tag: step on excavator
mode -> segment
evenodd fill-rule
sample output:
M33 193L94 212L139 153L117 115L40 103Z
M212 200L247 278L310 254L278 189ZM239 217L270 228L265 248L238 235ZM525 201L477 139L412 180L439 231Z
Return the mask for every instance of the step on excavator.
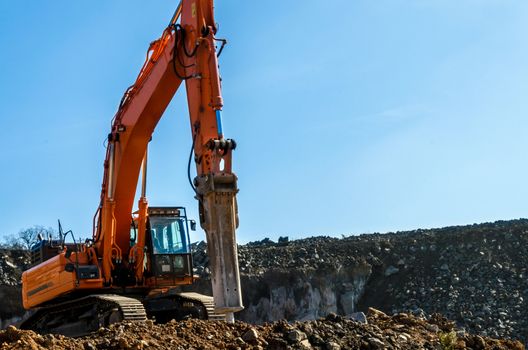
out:
M76 241L71 231L63 232L59 223L59 239L42 238L31 250L32 265L22 276L22 291L23 305L28 311L19 327L42 333L56 333L71 336L80 336L116 322L151 318L158 322L191 318L234 321L234 313L243 309L240 286L235 231L238 226L237 191L237 178L232 169L232 154L236 146L235 141L224 137L222 126L222 100L218 60L226 41L216 37L217 27L214 17L213 0L182 0L161 37L150 44L145 62L134 84L127 89L112 120L107 146L100 202L93 219L93 237L82 243ZM149 207L146 196L147 162L147 147L154 129L182 82L185 82L192 135L192 146L188 167L188 177L199 204L200 223L206 234L210 263L213 297L181 291L181 286L192 285L195 280L188 230L195 230L196 223L188 218L184 207ZM141 173L141 187L137 212L132 210ZM191 182L190 170L193 152L197 175ZM69 234L74 242L65 243Z

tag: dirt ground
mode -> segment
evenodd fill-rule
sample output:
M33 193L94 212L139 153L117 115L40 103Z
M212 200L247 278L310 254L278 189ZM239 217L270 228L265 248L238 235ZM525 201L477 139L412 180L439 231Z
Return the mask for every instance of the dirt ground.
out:
M323 319L312 321L289 323L281 321L256 326L241 322L231 324L215 321L189 320L180 322L172 321L166 324L155 324L151 321L136 323L123 323L113 325L109 328L102 328L96 333L86 337L74 339L56 335L40 335L30 331L23 331L12 327L0 332L0 349L80 349L85 350L106 349L110 350L143 349L310 349L326 349L330 350L349 349L495 349L524 349L523 345L518 341L499 340L468 334L453 328L453 323L438 315L434 315L426 319L402 313L392 316L388 316L377 310L371 308L365 318L360 314L357 319L353 320L332 314Z

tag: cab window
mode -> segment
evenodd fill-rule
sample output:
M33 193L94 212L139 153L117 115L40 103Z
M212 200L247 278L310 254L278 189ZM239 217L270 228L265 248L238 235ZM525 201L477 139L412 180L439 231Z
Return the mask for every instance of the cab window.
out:
M154 254L179 254L188 252L188 248L186 242L186 233L183 219L162 217L151 217L150 219L151 235Z

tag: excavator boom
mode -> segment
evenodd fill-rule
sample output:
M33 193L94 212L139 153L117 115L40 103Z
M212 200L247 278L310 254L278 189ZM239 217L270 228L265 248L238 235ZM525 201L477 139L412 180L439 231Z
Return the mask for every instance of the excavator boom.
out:
M192 283L193 278L189 263L180 264L191 256L187 244L183 244L186 216L181 218L179 208L173 219L161 220L164 225L154 227L146 195L147 147L155 128L180 85L185 82L189 111L194 159L197 175L192 184L199 204L200 223L206 234L211 265L213 291L216 310L228 314L228 319L233 319L232 313L243 309L240 287L235 233L238 223L236 195L238 191L236 175L232 172L232 152L237 146L233 140L225 138L222 125L222 113L223 103L218 65L218 55L226 41L216 37L217 30L214 14L213 0L182 0L161 37L150 44L145 62L134 84L127 89L112 122L108 140L100 202L94 218L93 239L84 244L65 245L63 240L55 244L54 252L36 260L34 267L24 273L23 294L25 308L31 308L59 301L69 303L69 296L89 293L114 293L118 290L143 290L143 294L151 294L178 285ZM140 171L143 175L137 213L132 214ZM174 245L180 239L178 250L155 249L159 241ZM175 274L181 264L186 268ZM47 276L47 283L37 276ZM101 297L86 300L108 300ZM89 271L81 276L80 271Z

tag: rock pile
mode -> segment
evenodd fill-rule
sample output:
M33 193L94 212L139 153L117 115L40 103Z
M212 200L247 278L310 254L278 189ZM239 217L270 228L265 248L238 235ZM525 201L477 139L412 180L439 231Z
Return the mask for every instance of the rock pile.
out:
M28 262L28 257L26 253L20 250L0 249L0 286L16 286L20 284L21 275L21 271L27 266Z
M0 328L3 328L9 324L18 320L23 313L20 283L22 270L28 266L29 262L26 252L18 250L0 249L0 300L2 300L0 308Z
M484 224L384 234L372 234L342 238L317 237L277 244L267 240L238 247L246 310L240 315L243 320L253 322L272 321L282 318L293 320L312 319L333 312L345 315L373 306L388 313L409 312L420 314L441 313L456 321L459 326L485 336L528 340L528 308L526 302L528 295L528 252L525 248L528 244L528 220L512 220ZM208 277L207 260L203 260L206 244L197 245L195 262L202 277Z
M521 343L512 341L501 341L457 331L453 328L453 324L436 315L427 320L403 313L390 317L379 311L371 309L365 322L362 323L332 314L323 319L290 324L284 321L255 326L240 322L229 324L221 322L191 320L179 322L173 321L166 324L157 325L150 321L139 323L123 323L113 325L109 328L102 328L96 333L86 337L76 339L52 335L39 335L29 331L22 331L12 327L0 332L0 349L14 349L72 349L99 350L180 349L269 349L275 350L298 349L326 349L330 350L351 349L375 350L380 349L513 349L518 350L525 349Z
M513 220L484 224L383 234L372 234L342 238L318 237L292 241L284 237L276 243L266 239L239 247L239 255L245 310L237 315L242 321L259 324L285 319L291 322L314 320L332 313L354 318L358 311L365 312L371 306L388 313L409 312L419 316L439 313L455 321L458 327L481 336L518 339L528 343L528 309L526 302L528 295L528 252L525 248L528 244L528 220ZM0 297L3 301L0 311L1 325L23 314L20 298L20 270L28 264L19 253L0 251ZM193 244L195 273L203 277L194 287L196 291L211 294L206 243Z

